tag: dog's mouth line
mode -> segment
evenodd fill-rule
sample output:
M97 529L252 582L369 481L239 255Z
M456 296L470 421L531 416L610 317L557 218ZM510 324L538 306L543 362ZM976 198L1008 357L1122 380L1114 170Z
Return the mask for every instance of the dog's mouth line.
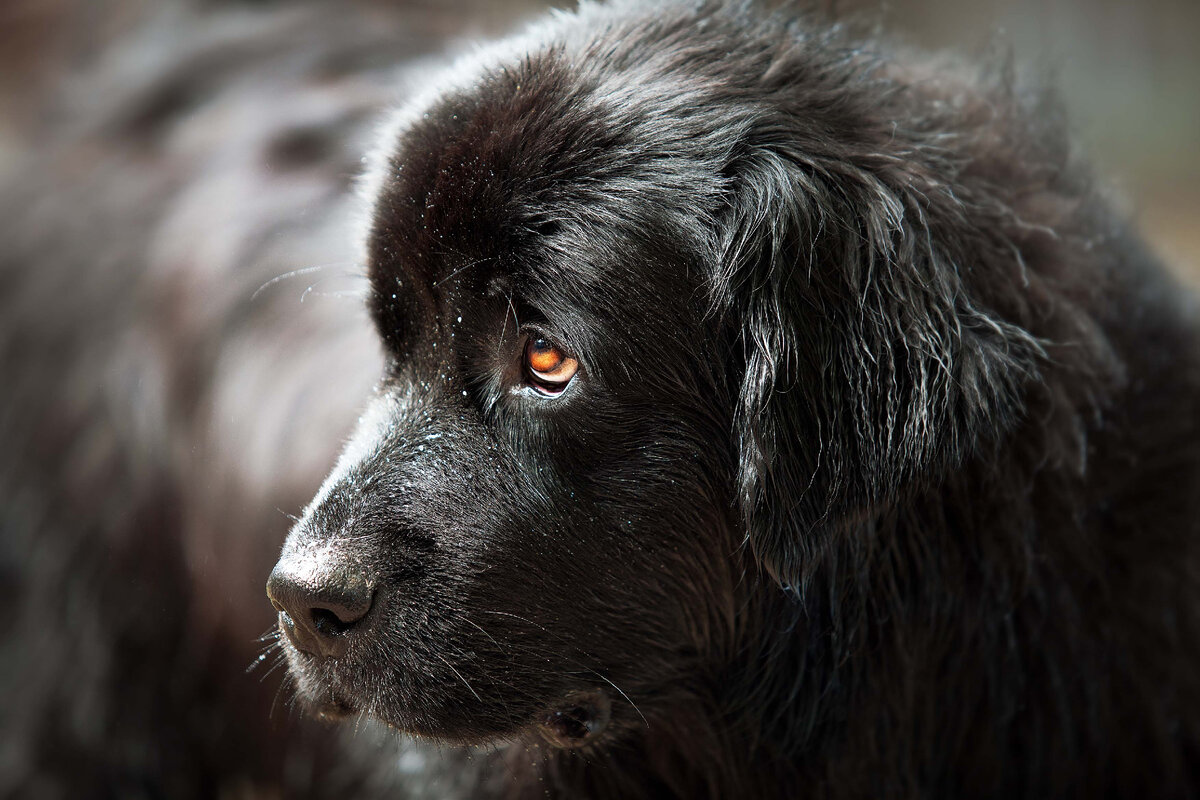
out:
M406 733L439 738L438 732L429 730L414 731L403 721L413 709L396 709L400 713L390 713L373 698L364 696L342 683L339 667L346 659L329 659L306 652L291 641L287 630L280 626L281 637L286 643L285 647L304 663L300 668L309 678L307 690L298 684L297 691L309 713L319 720L337 723L356 716L372 717L389 726ZM569 749L591 744L602 736L611 719L611 701L605 689L597 687L581 690L571 690L532 714L523 722L517 722L509 734L499 738L516 740L522 738L522 731L533 732L552 746Z

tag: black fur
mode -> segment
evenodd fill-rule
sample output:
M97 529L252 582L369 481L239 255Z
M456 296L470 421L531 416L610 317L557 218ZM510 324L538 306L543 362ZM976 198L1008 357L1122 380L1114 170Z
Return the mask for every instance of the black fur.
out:
M560 17L469 65L437 97L406 111L378 166L369 252L371 308L389 360L386 375L345 456L286 544L280 569L302 563L323 587L350 572L375 590L371 611L329 659L286 646L301 698L334 716L361 710L418 735L495 749L491 792L572 797L1195 796L1200 787L1200 338L1194 306L1107 208L1069 154L1054 103L1044 94L848 36L843 31L731 4L653 6L619 3ZM523 383L522 344L544 335L578 357L582 368L563 395L545 399ZM575 749L557 747L563 712L596 724Z

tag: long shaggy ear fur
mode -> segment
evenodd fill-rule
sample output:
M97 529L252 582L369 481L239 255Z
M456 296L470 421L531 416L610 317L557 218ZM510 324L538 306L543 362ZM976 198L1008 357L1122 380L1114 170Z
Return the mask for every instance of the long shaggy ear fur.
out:
M929 482L1013 425L1022 415L1022 386L1037 377L1044 354L1040 342L1024 328L1005 321L984 298L1019 295L1023 265L1011 242L972 221L981 217L965 190L934 178L918 153L904 158L875 151L841 152L832 140L796 149L778 142L805 141L780 130L787 122L772 126L730 168L736 192L722 243L723 284L733 319L739 320L745 367L734 418L740 453L739 493L749 543L769 572L781 583L801 588L836 531L860 520L917 482Z

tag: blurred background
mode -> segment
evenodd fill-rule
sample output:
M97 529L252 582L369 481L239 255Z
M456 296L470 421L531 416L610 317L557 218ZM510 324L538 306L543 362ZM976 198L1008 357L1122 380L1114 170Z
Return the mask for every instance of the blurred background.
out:
M880 5L866 0L853 0L844 6L869 14L879 8L883 29L927 49L949 49L968 55L1011 51L1017 66L1050 75L1069 110L1074 136L1121 207L1135 220L1163 258L1194 282L1200 279L1200 46L1200 3L1189 0L898 0Z
M424 74L479 38L502 34L545 7L535 0L259 0L3 0L0 4L0 599L7 614L0 638L0 797L230 797L455 796L452 779L430 787L417 777L429 759L445 757L361 725L332 731L305 720L291 704L269 631L274 617L262 587L288 527L319 484L379 372L379 356L361 306L361 276L353 236L360 209L352 188L380 112L420 87ZM912 45L996 61L1010 52L1018 67L1052 75L1070 112L1076 140L1093 161L1109 192L1180 276L1200 284L1200 5L1193 0L827 0L820 6Z

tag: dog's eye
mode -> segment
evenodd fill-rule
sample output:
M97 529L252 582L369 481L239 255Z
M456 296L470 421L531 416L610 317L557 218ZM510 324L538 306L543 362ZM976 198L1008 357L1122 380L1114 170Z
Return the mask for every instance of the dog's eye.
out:
M577 360L545 338L534 336L527 340L524 352L524 365L527 378L534 389L545 395L556 395L563 391L578 370L579 365Z

